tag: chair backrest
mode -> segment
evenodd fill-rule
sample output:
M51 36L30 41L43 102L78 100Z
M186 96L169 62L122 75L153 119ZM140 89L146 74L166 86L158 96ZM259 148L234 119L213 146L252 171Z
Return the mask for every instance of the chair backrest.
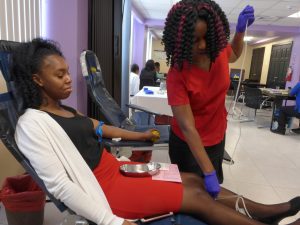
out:
M127 118L127 117L122 111L120 107L107 90L105 86L100 65L97 57L94 52L89 50L85 50L87 51L82 52L80 58L82 73L87 83L88 89L89 94L93 100L99 107L101 111L107 120L114 126L128 129L132 128L136 125Z
M244 97L245 105L251 108L258 109L262 108L261 107L261 104L263 100L263 96L261 90L258 88L254 88L246 86L244 87L245 95L245 99Z
M32 166L28 160L21 152L18 148L14 138L14 134L17 121L20 111L18 110L20 102L18 102L16 98L17 94L16 90L14 87L14 82L11 76L9 67L11 58L11 53L13 50L20 43L5 41L0 40L0 89L1 87L0 96L0 138L5 146L16 159L24 168L28 174L30 174L35 181L48 196L51 200L61 212L67 209L67 208L63 203L59 201L52 195L48 191L45 186L43 182L39 177Z

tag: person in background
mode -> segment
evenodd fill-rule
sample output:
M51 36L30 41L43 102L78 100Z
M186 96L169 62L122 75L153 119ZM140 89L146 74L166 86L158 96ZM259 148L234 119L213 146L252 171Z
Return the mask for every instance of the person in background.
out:
M167 86L168 102L171 106L174 117L171 123L171 130L169 144L169 154L172 163L178 164L180 171L196 173L203 178L206 190L213 195L220 190L220 185L223 181L222 161L225 149L225 135L227 124L227 112L225 106L225 97L230 84L229 63L234 62L240 57L243 49L243 40L246 28L254 22L254 9L250 6L245 7L239 15L236 27L236 32L231 43L228 43L230 32L228 20L222 9L216 2L209 0L181 0L170 10L166 19L162 40L164 45L167 58L167 63L170 67L167 77Z
M156 86L156 80L157 80L155 68L154 60L151 59L147 61L145 65L145 68L142 69L140 76L140 84L139 88L140 90L145 86Z
M132 64L131 69L129 83L129 93L130 97L132 97L139 92L140 79L139 78L139 66L136 64Z
M156 78L159 79L164 78L164 74L160 73L160 63L159 62L155 62L155 64Z
M299 82L290 90L289 95L290 96L295 96L296 98L296 105L294 106L284 106L280 108L278 120L278 128L273 130L271 129L272 132L280 134L285 135L286 129L286 125L289 117L295 117L300 118L300 82Z
M155 62L155 70L158 74L160 71L160 63L159 62Z

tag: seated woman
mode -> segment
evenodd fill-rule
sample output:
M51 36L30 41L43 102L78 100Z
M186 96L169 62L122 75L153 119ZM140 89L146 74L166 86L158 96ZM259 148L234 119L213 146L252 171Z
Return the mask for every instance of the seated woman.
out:
M275 130L271 130L272 132L280 134L285 135L286 130L286 126L288 119L288 117L295 117L300 118L300 82L298 82L291 90L289 93L289 96L295 96L296 98L296 105L294 106L284 106L280 108L280 110L278 120L278 128Z
M232 225L274 223L288 216L296 214L300 208L300 197L295 198L288 202L274 205L264 205L245 199L245 205L253 220L234 210L238 195L222 188L218 198L214 199L206 191L202 179L196 175L187 173L180 173L182 183L178 183L152 180L151 177L137 178L123 176L119 171L119 167L123 162L118 161L104 149L102 149L98 141L101 135L108 138L118 137L129 140L150 140L155 136L149 131L142 133L132 132L102 124L95 120L82 115L73 108L63 105L60 101L69 97L72 91L69 67L60 50L54 42L41 39L36 39L31 42L21 44L13 56L12 72L18 89L22 93L25 112L19 119L16 129L15 139L20 149L29 160L36 171L45 184L50 193L78 214L96 223L105 225L114 224L134 224L122 218L140 218L170 212L181 212L190 214L210 224L228 224ZM291 224L300 224L299 220ZM98 138L95 133L96 129L99 136Z
M140 76L140 84L139 88L140 90L145 86L155 86L156 84L157 76L156 78L155 64L153 60L151 59L147 61L144 68L142 70Z

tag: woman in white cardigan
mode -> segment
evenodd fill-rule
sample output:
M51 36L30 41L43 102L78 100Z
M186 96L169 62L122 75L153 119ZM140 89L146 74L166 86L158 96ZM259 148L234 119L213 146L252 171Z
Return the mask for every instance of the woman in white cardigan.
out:
M103 124L93 119L84 116L75 110L61 104L61 100L65 99L70 96L72 90L71 79L68 66L60 50L54 42L41 39L36 39L30 42L22 44L13 55L12 73L18 89L22 94L25 112L19 119L16 129L15 139L20 149L29 160L49 191L57 198L78 214L98 224L107 225L111 224L122 225L134 224L122 218L140 218L157 214L162 214L171 211L189 213L211 224L254 224L273 223L298 212L300 207L300 197L295 198L288 202L275 205L264 205L245 199L246 210L255 220L242 215L234 210L238 196L231 192L222 188L218 198L214 199L206 192L201 178L193 174L181 173L182 183L155 181L150 178L134 178L122 176L119 171L119 166L123 163L117 161L113 156L100 147L98 140L102 135L109 138L118 137L129 140L150 140L157 137L149 131L144 133L131 132ZM291 224L300 224L299 220ZM98 138L94 132L97 131Z

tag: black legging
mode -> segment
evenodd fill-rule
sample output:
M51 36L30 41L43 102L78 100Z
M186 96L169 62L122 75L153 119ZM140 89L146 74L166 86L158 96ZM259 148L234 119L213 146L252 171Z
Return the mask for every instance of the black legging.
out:
M203 177L203 173L197 162L194 157L187 143L174 134L171 129L169 143L169 154L171 162L178 165L179 170L182 172L190 172L195 173L202 177ZM216 171L218 179L220 184L223 183L223 174L222 165L225 148L225 136L224 139L219 143L215 145L211 146L205 146L205 149Z

